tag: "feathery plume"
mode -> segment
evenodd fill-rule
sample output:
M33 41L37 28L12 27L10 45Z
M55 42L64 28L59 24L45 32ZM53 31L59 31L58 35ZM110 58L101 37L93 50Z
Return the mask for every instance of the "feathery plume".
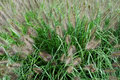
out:
M8 67L11 68L18 68L22 65L19 63L12 63L14 64L9 64Z
M78 77L74 77L74 79L72 80L80 80L80 78Z
M73 61L73 65L76 66L76 65L80 64L81 60L81 58L75 58Z
M109 76L109 80L120 80L115 76Z
M70 35L67 35L65 39L66 43L69 45L71 42Z
M13 23L12 21L11 24L12 28L16 30L17 32L21 33L21 31L18 26Z
M0 60L0 64L6 64L10 61L6 60L2 60L1 62Z
M56 34L57 34L61 37L63 37L62 27L61 26L57 26L56 29Z
M120 48L120 45L118 44L117 44L113 47L116 48Z
M74 68L73 66L69 66L67 69L68 74L69 73L72 73Z
M76 18L74 13L72 12L71 11L70 20L71 25L72 23L73 28L75 28L76 24Z
M25 35L21 37L21 41L22 41L28 46L33 44L34 42L34 41L29 35Z
M76 51L76 47L73 45L71 45L68 50L68 54L69 56L74 54Z
M66 17L62 20L62 24L64 28L64 30L67 30L68 29L67 22L68 22Z
M44 11L42 12L43 20L48 24L49 23L48 18L45 12Z
M17 80L18 79L18 75L17 75L12 71L7 74L8 75L9 75L11 80Z
M65 64L67 65L71 63L72 61L72 56L68 56L65 60Z
M38 36L37 35L37 33L35 29L31 27L28 28L28 33L27 31L28 35L32 35L34 37Z
M51 60L52 58L52 56L46 52L41 52L39 53L40 55L43 59L43 60L47 62Z
M8 45L7 41L2 38L0 38L0 44L7 45Z
M5 53L5 51L3 47L0 47L0 55L4 55Z
M107 69L103 71L106 73L113 73L117 71L113 69L112 69Z
M65 54L62 54L61 58L60 59L61 62L63 62L65 58Z
M16 45L11 45L10 54L11 55L17 54L16 53L21 51L20 47L19 47Z
M101 40L96 40L98 41L94 40L91 40L91 41L87 43L86 48L87 50L94 49L101 43Z
M86 65L84 68L84 70L88 70L92 72L95 72L97 70L95 69L93 64L88 64L90 65Z
M41 68L33 68L33 71L38 74L41 74L43 72Z

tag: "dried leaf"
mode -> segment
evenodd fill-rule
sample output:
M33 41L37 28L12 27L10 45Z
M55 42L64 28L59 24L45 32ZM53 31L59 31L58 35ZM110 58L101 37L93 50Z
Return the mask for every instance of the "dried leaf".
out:
M70 35L67 35L65 40L68 45L71 43Z
M43 60L48 62L49 61L52 59L52 56L46 52L40 52L40 56L44 59Z
M69 66L67 69L68 74L69 73L72 73L74 68L73 66Z
M57 26L56 29L56 34L57 34L61 37L63 37L62 27L61 26Z
M88 70L92 72L95 72L97 70L95 69L93 64L88 64L90 65L86 65L84 68L84 70Z
M38 74L41 74L43 72L41 68L33 68L33 71Z
M65 61L66 66L67 65L71 63L72 61L72 56L68 56Z
M35 29L31 27L29 27L28 30L27 34L29 35L33 35L31 36L35 37L37 36L37 33Z
M0 47L0 55L4 55L5 53L5 51L3 47Z
M76 66L76 65L80 64L81 60L81 58L75 58L73 61L73 65Z
M114 52L110 55L113 57L119 57L120 55L120 51L116 52Z
M77 52L76 51L76 47L73 45L71 45L68 50L68 54L69 56L74 54L73 53Z
M101 43L101 40L96 40L98 41L92 40L91 41L87 43L86 48L87 50L94 49Z
M60 61L62 61L63 62L65 58L65 54L64 53L61 57Z

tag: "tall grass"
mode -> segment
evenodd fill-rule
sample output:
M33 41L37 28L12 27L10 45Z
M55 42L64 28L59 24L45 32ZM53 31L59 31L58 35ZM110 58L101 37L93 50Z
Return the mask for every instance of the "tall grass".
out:
M88 79L97 80L115 80L120 79L120 64L119 60L120 52L120 18L120 5L119 7L120 1L118 0L61 0L0 0L0 76L1 80L3 79L8 80L54 80L90 80Z

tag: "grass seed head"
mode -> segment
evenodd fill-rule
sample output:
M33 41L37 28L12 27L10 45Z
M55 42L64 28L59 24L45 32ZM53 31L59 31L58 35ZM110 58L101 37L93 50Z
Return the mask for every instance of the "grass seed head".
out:
M109 80L119 80L118 77L114 76L109 76Z
M80 78L78 77L74 77L74 79L72 80L80 80Z
M91 41L87 43L86 48L87 50L94 49L101 43L101 40L96 40L98 41L94 40L91 40Z
M24 42L26 45L30 45L34 43L34 40L28 35L23 35L20 39L20 41Z
M67 35L65 39L65 40L68 45L72 42L71 41L70 35Z
M43 72L42 69L38 68L33 68L33 71L38 74L41 74Z
M116 48L120 48L120 45L118 44L117 44L113 47Z
M68 22L66 16L62 21L62 23L65 31L66 30L68 29L67 22Z
M116 52L113 52L111 55L111 57L119 57L120 55L120 51Z
M72 23L73 28L75 28L76 24L76 18L74 13L72 12L71 11L70 20L71 25Z
M71 63L72 63L72 56L68 56L65 61L66 66L67 65Z
M21 64L19 63L15 63L7 65L11 68L17 68L21 67Z
M21 31L17 25L16 25L12 22L11 21L11 25L13 29L14 29L19 33L21 33Z
M17 76L14 72L10 72L6 75L9 75L11 80L17 80L18 78L18 74Z
M117 67L120 68L120 64L118 63L113 63L112 65L113 67Z
M76 65L80 64L81 60L81 58L75 58L73 61L73 65L76 66Z
M73 66L69 66L67 69L68 74L69 73L72 73L74 68Z
M63 37L62 27L61 26L57 26L56 29L56 34L57 34L61 37Z
M5 64L5 65L10 61L6 60L2 60L1 59L0 64Z
M11 55L15 55L16 53L21 51L20 47L19 47L16 45L11 45L10 54Z
M62 55L60 59L60 60L62 63L65 59L65 54L62 54Z
M0 44L7 45L8 45L7 41L1 38L0 39Z
M88 70L92 72L95 72L97 70L95 69L93 64L88 64L90 65L86 65L84 68L84 70Z
M68 54L69 56L73 55L76 51L76 47L73 45L71 45L68 50Z
M5 51L3 47L0 47L0 55L4 55L5 53Z
M21 57L25 57L33 52L33 48L30 44L29 48L26 44L26 46L23 46L21 49L22 54L23 53Z
M40 56L44 59L43 60L47 62L51 60L52 58L52 56L46 52L40 52Z
M113 69L112 69L107 69L103 71L106 73L113 73L117 71Z
M27 33L29 35L33 35L31 36L36 37L37 35L37 33L35 29L31 27L29 27Z

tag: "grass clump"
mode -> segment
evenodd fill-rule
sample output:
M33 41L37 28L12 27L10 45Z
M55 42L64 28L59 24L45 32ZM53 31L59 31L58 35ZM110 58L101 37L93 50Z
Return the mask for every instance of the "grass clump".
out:
M120 38L119 33L120 35L119 8L119 1L95 1L97 0L89 1L78 0L72 1L73 0L62 2L64 1L54 0L49 1L35 0L22 0L23 2L19 1L9 0L8 2L0 0L1 9L0 13L1 13L2 17L0 19L2 23L0 22L0 52L0 79L13 80L43 80L75 80L80 79L84 80L91 79L95 80L104 79L108 79L106 80L112 79L116 80L120 78L119 68L120 44ZM2 72L6 72L3 75ZM6 5L10 7L6 7Z

